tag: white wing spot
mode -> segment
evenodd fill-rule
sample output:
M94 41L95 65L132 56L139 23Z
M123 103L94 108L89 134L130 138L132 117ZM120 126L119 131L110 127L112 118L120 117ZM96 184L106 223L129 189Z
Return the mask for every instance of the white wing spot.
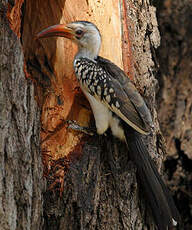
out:
M98 80L95 80L94 82L94 86L97 86L98 82Z
M78 69L78 75L80 75L82 70L82 65L80 65Z
M87 85L89 85L91 82L91 80L89 79L86 80Z
M87 69L83 71L85 72L83 73L87 74L89 70Z
M110 93L113 93L114 91L113 87L112 89L111 87L109 90Z
M120 108L120 105L118 101L116 101L115 106L118 108Z
M87 75L86 76L86 72L83 72L82 77L84 79L86 79Z
M95 93L95 88L92 84L90 87L91 91Z
M89 79L92 79L93 73L94 72L90 72Z
M97 93L100 97L101 93L101 87L99 86L97 86Z
M105 88L104 91L104 96L108 95L107 94L108 88Z
M96 79L97 73L95 70L93 77L93 79Z
M110 95L108 95L105 97L107 102L109 103L111 100L111 99Z

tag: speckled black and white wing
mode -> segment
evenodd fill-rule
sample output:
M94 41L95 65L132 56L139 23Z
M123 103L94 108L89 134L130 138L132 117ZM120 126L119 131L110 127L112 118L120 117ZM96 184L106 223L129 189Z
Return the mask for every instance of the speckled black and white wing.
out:
M80 58L75 60L74 65L76 75L82 87L83 87L93 96L104 104L119 117L123 120L129 125L140 133L145 134L149 133L152 122L150 113L142 98L128 78L118 67L109 61L100 57L95 61L85 58Z
M99 56L97 58L97 63L106 71L107 71L114 80L114 81L118 81L121 86L122 86L123 90L135 108L139 115L142 119L145 124L146 128L149 130L154 127L154 125L152 119L151 114L145 102L141 96L138 92L136 88L131 81L123 71L117 66L113 63L107 59L106 59ZM125 105L126 108L126 102L124 105Z

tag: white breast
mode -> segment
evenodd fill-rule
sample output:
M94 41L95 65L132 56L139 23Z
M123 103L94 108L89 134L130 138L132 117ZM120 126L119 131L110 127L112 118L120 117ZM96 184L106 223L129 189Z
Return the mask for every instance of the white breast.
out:
M89 102L93 112L95 120L97 131L98 134L101 135L105 133L109 127L110 127L113 134L115 136L121 140L124 141L125 139L124 132L122 128L119 123L120 123L120 121L117 117L112 115L112 112L108 109L109 108L97 99L91 95L82 87L81 87L83 92L87 98Z
M83 92L87 98L89 102L93 112L95 120L97 131L97 133L101 135L102 134L108 129L109 125L109 112L110 112L108 108L96 99L91 95L84 89L81 87Z

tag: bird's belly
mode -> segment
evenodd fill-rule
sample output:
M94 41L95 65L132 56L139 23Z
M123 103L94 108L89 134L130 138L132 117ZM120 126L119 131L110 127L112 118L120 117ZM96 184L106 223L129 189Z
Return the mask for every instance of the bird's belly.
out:
M121 119L114 114L115 113L110 112L111 114L111 116L109 120L109 125L111 129L113 135L118 138L122 141L125 141L125 136L123 128L121 125Z
M82 86L81 88L83 92L87 98L89 102L93 112L95 120L97 131L97 133L101 135L102 134L108 129L111 116L110 115L111 112L110 111L108 108L94 97L87 92Z
M107 106L88 93L82 86L81 88L83 92L87 98L89 102L93 112L95 120L97 131L97 133L101 135L102 134L110 127L113 135L123 141L125 140L125 137L124 132L122 126L121 128L120 120L117 116L110 111Z

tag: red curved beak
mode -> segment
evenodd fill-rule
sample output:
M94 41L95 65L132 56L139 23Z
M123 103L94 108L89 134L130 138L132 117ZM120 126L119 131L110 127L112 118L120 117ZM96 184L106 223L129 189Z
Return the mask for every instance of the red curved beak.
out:
M37 39L42 38L53 37L55 36L60 37L64 37L70 39L74 39L74 35L75 35L73 30L70 28L62 24L57 24L59 25L54 25L47 28L46 28L40 32L35 36L36 38Z

